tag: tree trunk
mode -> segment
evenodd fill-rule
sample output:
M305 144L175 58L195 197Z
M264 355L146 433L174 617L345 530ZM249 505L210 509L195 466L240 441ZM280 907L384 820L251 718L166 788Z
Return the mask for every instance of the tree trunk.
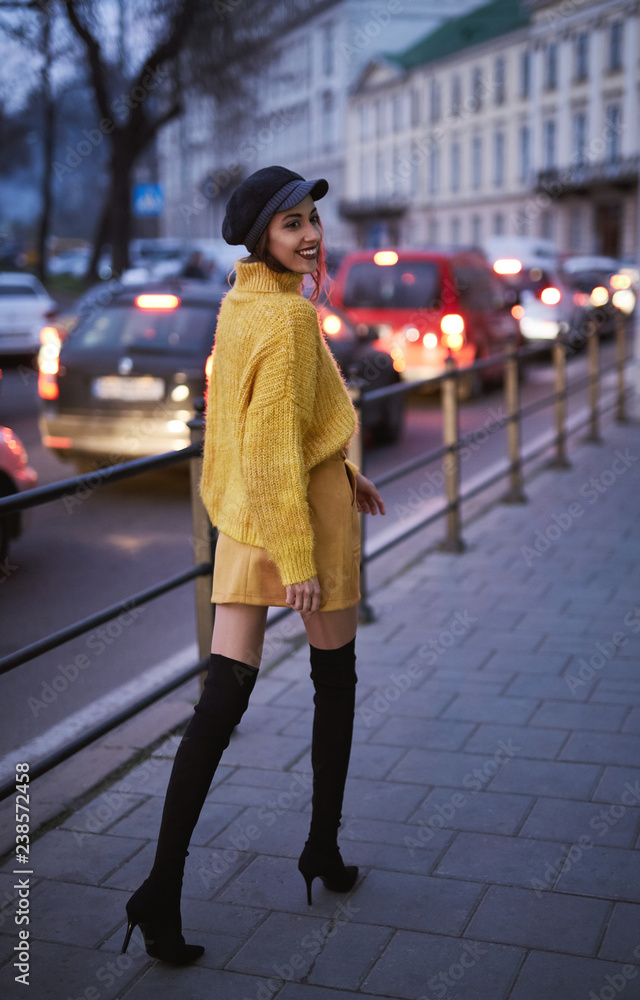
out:
M40 280L45 282L47 273L47 248L52 212L52 167L54 159L55 135L55 108L51 90L51 24L49 15L45 9L42 36L43 62L41 80L43 107L43 157L41 190L42 202L36 242L37 256L36 272Z
M107 199L102 209L93 244L93 249L89 266L84 279L87 284L92 284L100 280L98 269L99 261L104 247L110 237L110 199Z
M132 235L132 192L131 175L138 150L133 146L127 132L113 133L113 151L111 169L111 187L108 203L112 249L112 266L114 274L118 276L130 266L129 245Z

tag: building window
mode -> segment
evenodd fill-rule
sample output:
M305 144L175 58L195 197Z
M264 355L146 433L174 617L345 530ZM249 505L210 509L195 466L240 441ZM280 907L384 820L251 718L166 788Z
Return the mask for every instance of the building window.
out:
M370 121L370 109L369 105L363 104L358 107L358 121L359 137L361 141L367 141L370 137L369 125Z
M554 237L554 221L552 212L548 209L542 212L540 218L540 236L543 238L552 240Z
M493 217L493 234L497 236L504 235L505 231L505 218L503 212L496 212Z
M525 236L529 235L529 221L524 210L520 210L516 213L515 220L515 226L516 234L519 235Z
M440 148L434 143L431 147L429 157L429 193L434 196L439 192L440 186Z
M482 141L481 137L477 136L472 139L471 158L471 185L474 191L480 189L482 182Z
M433 123L440 121L441 111L441 88L439 83L436 79L432 79L430 85L430 121Z
M543 142L544 164L545 169L549 170L554 168L556 164L556 125L555 120L548 120L544 122L543 133Z
M575 63L574 82L580 82L585 81L588 76L588 45L589 37L586 32L580 32L575 39Z
M420 125L421 111L421 93L417 88L413 88L410 93L410 111L411 127L415 128Z
M623 25L622 21L615 21L610 24L609 33L609 72L615 72L621 70L623 66Z
M573 122L573 158L576 165L581 166L585 164L586 160L586 114L583 112L579 112L574 115Z
M531 164L531 132L529 126L525 125L520 127L519 134L519 178L522 183L527 183L529 179Z
M331 76L334 71L334 54L335 50L334 29L334 25L330 23L323 27L322 44L322 57L323 71L325 76Z
M451 84L451 111L452 115L459 115L461 110L461 81L460 76L457 75L453 77Z
M411 148L410 175L409 174L410 193L412 197L418 196L420 192L420 171L421 157L417 145L413 141Z
M620 139L622 128L622 121L621 110L618 105L610 105L606 107L605 120L605 133L606 159L609 161L615 161L620 155Z
M544 77L546 90L554 90L557 88L558 76L558 48L556 43L551 43L546 46L544 58L545 62L545 73Z
M570 209L569 218L569 249L573 252L579 252L582 248L582 229L583 215L581 206L574 206Z
M451 146L451 169L450 178L451 192L455 193L460 190L461 172L461 149L459 141L455 140Z
M482 107L483 81L483 76L482 71L479 67L475 67L472 72L472 108L474 112L480 111Z
M378 100L375 105L376 121L376 133L378 137L383 137L385 133L385 106L383 100Z
M459 217L456 216L451 218L450 225L451 245L455 247L459 246L461 242L461 223Z
M496 105L500 105L504 103L505 99L505 58L501 56L496 59L494 69L494 100Z
M402 131L404 126L403 117L404 102L403 101L403 94L400 93L393 96L392 103L392 124L393 132L397 133Z
M493 178L495 187L500 187L504 184L505 170L505 132L499 131L494 134L494 176Z
M520 59L520 97L523 99L529 99L531 90L531 54L529 50L522 52Z
M376 193L377 198L381 198L384 193L384 163L382 155L379 151L376 155L376 175L375 177Z
M482 221L480 215L473 215L471 221L471 242L473 246L479 247L482 242Z
M322 99L322 138L323 148L327 150L333 147L335 140L335 105L332 92L324 92Z
M439 221L435 218L430 218L428 225L428 241L431 245L436 246L439 244Z

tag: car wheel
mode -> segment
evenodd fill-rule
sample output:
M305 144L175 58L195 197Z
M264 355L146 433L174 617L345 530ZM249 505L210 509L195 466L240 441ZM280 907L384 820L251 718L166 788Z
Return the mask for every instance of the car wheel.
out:
M392 444L397 442L401 435L404 424L405 394L399 395L392 397L388 400L383 419L372 431L373 440L377 444Z

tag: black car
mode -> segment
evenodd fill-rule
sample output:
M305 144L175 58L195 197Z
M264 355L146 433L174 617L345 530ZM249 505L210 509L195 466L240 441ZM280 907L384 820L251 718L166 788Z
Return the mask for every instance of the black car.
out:
M39 391L42 401L40 428L43 443L60 458L74 460L80 469L183 448L189 443L188 420L193 416L195 399L204 395L206 366L213 345L218 309L226 289L203 281L176 279L162 283L115 290L103 307L90 310L69 332L60 334L54 327L44 328L39 359ZM347 319L325 304L319 307L320 320L329 345L345 377L360 377L364 391L395 383L398 377L385 356L359 337ZM402 428L403 398L394 396L365 408L363 426L378 441L396 440Z

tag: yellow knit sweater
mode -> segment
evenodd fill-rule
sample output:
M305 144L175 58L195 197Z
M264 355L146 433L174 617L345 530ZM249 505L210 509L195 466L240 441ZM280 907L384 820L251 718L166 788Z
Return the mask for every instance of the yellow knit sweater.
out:
M236 283L224 298L219 314L209 387L201 494L213 524L233 539L265 548L277 567L284 585L304 581L316 575L307 493L309 470L346 445L356 428L356 415L343 381L322 336L315 307L300 294L301 274L273 272L261 263L236 263Z

